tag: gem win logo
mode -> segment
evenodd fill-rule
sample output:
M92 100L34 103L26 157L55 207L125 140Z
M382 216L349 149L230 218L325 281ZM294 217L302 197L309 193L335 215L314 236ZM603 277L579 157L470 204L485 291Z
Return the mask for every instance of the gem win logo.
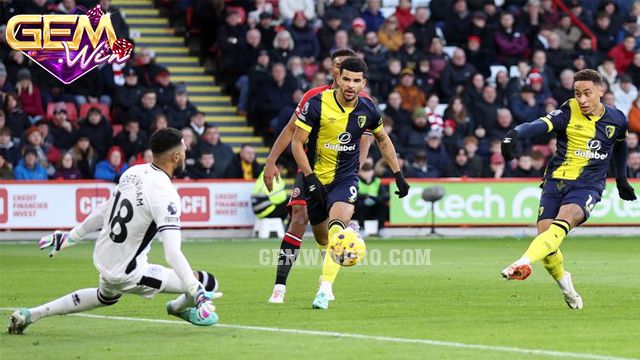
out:
M102 63L123 63L128 61L134 45L126 39L117 39L111 22L109 13L105 14L97 4L95 7L87 11L81 7L74 9L73 14L61 15L18 15L11 18L7 24L6 35L7 41L11 48L20 51L64 83L69 84Z

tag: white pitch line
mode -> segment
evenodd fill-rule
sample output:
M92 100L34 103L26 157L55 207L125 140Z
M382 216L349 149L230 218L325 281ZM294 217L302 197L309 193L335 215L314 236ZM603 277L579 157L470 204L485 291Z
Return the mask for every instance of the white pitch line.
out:
M470 349L534 355L580 359L599 360L640 360L636 358L629 358L583 353L579 353L537 349L531 349L503 346L486 345L424 339L403 338L347 333L325 331L279 328L255 326L226 324L216 324L215 327L255 331L287 333L292 334L321 336L328 337L351 338L365 340L374 340L384 342L419 344L464 349ZM70 314L68 316L87 318L155 323L178 325L190 325L189 323L182 321L155 319L100 315L84 313ZM14 310L14 308L0 307L0 310Z

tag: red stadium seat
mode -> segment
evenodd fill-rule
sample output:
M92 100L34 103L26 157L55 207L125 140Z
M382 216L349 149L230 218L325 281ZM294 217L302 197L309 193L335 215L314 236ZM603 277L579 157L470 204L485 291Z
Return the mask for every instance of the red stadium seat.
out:
M76 122L78 118L78 113L75 104L72 102L66 102L65 104L68 116L69 121L74 122ZM55 108L59 103L50 102L47 106L46 114L46 118L52 121Z
M80 106L80 118L85 118L91 108L98 108L105 117L110 121L111 121L111 116L109 107L107 105L100 103L95 104L89 103L85 103Z
M112 124L113 134L114 138L115 137L123 130L123 125L121 124Z

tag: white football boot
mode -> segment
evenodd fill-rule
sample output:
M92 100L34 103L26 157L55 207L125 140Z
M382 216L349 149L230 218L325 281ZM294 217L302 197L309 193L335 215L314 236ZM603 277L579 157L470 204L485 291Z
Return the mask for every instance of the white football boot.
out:
M284 299L286 291L286 285L276 284L274 287L271 297L268 300L269 303L280 304L284 303Z
M572 278L569 272L565 271L564 276L562 280L558 282L563 294L566 304L572 309L583 309L583 301L581 297L577 292L574 287L572 283Z

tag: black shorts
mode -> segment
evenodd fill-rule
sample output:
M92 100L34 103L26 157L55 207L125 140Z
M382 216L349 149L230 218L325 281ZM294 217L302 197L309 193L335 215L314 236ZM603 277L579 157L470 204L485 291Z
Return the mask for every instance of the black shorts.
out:
M327 191L326 204L319 204L309 197L306 199L309 219L311 225L316 225L326 220L329 215L329 210L335 202L343 202L355 205L357 200L358 190L358 178L354 177L333 182L324 186Z
M546 219L555 219L561 206L567 204L575 204L581 207L584 213L583 223L590 217L590 212L597 203L601 200L602 190L595 186L587 185L574 180L564 180L548 179L544 181L542 188L542 194L540 200L538 221Z

